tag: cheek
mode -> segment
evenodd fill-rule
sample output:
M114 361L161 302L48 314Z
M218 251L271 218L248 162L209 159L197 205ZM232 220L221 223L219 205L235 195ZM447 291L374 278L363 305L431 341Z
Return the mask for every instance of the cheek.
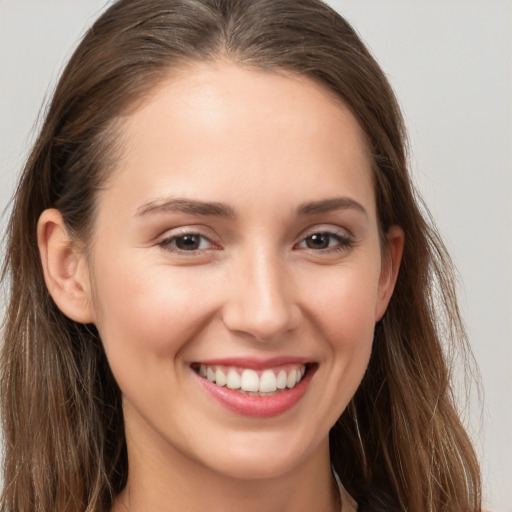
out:
M346 408L356 392L365 374L371 355L375 326L374 317L377 289L375 274L370 268L368 272L352 271L345 269L328 281L318 282L310 296L311 312L317 342L325 347L319 367L319 374L322 378L322 393L316 405L318 409L326 411L323 421L326 429L330 429Z
M378 299L378 286L379 270L377 265L367 264L344 268L334 275L322 280L317 280L317 284L309 296L310 305L315 308L317 320L321 323L329 338L335 346L344 347L349 350L352 344L356 349L362 340L372 339L375 322L375 312Z
M96 276L95 302L98 320L97 325L107 353L118 359L139 358L142 362L144 358L168 358L173 356L181 347L201 326L208 314L208 306L197 292L201 287L188 273L164 266L148 269L146 264L138 260L120 262L116 269L106 266L98 265Z
M324 364L332 376L331 382L333 395L340 401L340 411L344 409L360 384L366 370L371 355L375 324L375 311L378 294L378 279L380 272L378 263L343 268L328 280L318 280L310 295L310 303L315 326L322 336L328 348Z
M332 295L332 300L329 304L330 316L324 323L324 331L330 344L331 355L335 371L343 381L344 385L355 391L367 367L371 353L374 334L374 313L375 302L372 297L365 293L356 291L348 293L344 290Z

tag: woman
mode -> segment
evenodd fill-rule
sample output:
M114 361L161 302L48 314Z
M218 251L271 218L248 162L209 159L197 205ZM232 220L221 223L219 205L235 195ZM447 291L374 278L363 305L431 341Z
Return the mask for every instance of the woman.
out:
M64 72L16 194L10 225L5 272L12 280L2 359L2 401L6 448L2 510L132 510L345 510L480 511L479 471L472 447L457 415L450 392L448 366L440 344L463 342L449 259L438 236L421 215L407 172L404 130L398 106L383 73L346 21L319 1L120 0L101 16L84 38Z

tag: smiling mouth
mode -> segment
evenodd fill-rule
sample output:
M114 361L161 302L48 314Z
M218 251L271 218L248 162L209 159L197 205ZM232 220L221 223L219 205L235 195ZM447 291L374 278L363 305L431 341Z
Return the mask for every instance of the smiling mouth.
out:
M286 390L293 389L307 374L313 365L312 363L304 364L289 364L273 368L262 370L219 365L210 365L198 363L194 363L190 366L199 376L206 379L217 386L227 388L242 394L250 396L273 396Z

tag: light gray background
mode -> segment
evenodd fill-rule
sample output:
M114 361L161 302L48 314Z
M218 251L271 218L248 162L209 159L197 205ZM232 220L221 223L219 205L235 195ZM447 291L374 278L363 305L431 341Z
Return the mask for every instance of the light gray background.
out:
M512 1L508 0L364 0L331 0L331 4L350 20L369 46L391 80L404 111L412 142L412 166L415 178L443 233L461 274L461 302L476 357L480 365L485 396L483 409L474 393L469 416L469 427L482 459L486 502L493 512L512 512L512 222ZM44 97L50 93L62 67L82 33L105 4L105 0L0 0L0 209L6 205L14 187L16 177L34 135L34 124ZM0 227L3 233L6 222L3 218Z

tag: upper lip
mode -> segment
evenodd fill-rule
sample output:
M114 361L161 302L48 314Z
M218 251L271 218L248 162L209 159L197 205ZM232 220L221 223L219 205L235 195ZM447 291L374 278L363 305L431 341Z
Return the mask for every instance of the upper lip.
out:
M219 365L220 366L235 367L246 368L256 370L263 370L289 364L306 364L315 362L311 358L292 356L279 356L265 359L252 357L240 357L218 358L198 361L194 361L194 364L201 364L209 366Z

